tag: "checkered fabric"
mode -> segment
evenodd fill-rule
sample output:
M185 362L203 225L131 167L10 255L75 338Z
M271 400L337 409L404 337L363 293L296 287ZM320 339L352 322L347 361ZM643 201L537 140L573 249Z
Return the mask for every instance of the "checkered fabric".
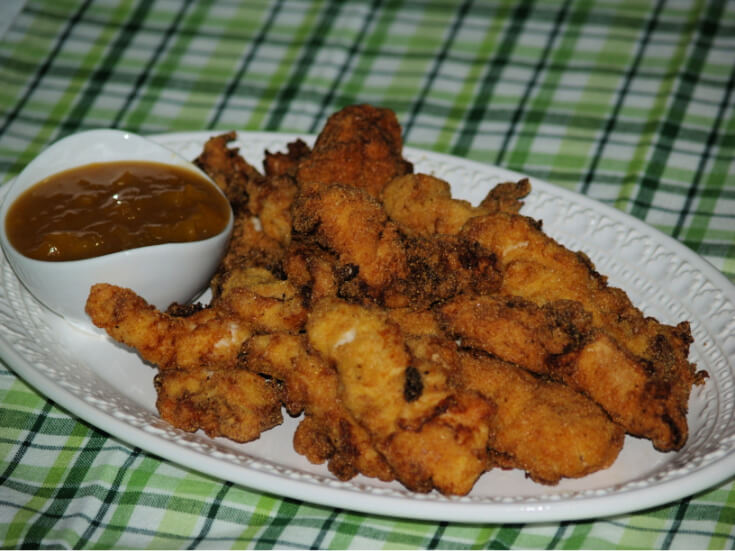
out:
M403 125L406 144L518 170L578 192L633 215L687 245L735 282L735 3L724 0L468 1L361 0L352 2L304 0L27 0L0 38L0 182L12 178L45 146L65 135L89 128L118 127L145 134L188 130L225 129L317 132L329 114L350 103L370 103L392 108ZM692 497L651 510L593 521L510 525L421 522L366 515L263 494L184 469L121 442L58 408L0 363L0 544L4 548L194 548L735 548L735 487L732 479Z

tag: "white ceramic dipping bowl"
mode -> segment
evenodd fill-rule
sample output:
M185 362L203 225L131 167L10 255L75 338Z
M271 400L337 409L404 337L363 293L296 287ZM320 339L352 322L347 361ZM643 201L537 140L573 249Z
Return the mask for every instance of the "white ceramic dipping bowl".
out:
M201 241L164 244L132 249L83 260L65 261L40 261L24 256L10 244L5 230L8 208L21 193L46 177L65 170L93 163L121 161L148 161L184 167L205 176L215 188L219 189L198 167L166 148L142 137L128 132L108 129L99 129L71 135L55 143L38 155L8 186L0 211L0 243L8 261L23 284L38 301L79 328L98 333L84 310L90 287L99 281L129 288L160 309L166 309L172 302L185 303L195 298L205 289L223 254L232 230L233 216L231 210L227 226L220 234Z

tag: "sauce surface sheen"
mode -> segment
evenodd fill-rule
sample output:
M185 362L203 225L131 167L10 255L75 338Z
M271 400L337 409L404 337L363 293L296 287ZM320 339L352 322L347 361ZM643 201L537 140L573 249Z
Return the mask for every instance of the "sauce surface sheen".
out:
M227 226L231 209L225 197L204 177L186 168L152 162L125 161L89 164L55 174L39 182L22 193L9 208L5 223L9 241L19 252L31 258L47 261L79 260L151 245L202 240L215 236Z

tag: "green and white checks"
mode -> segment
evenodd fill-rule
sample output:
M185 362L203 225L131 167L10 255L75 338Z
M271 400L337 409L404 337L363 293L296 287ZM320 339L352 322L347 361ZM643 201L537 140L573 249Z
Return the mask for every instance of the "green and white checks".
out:
M367 102L395 109L409 145L453 154L531 174L623 210L681 241L735 280L735 3L724 0L464 1L181 0L28 0L0 40L0 182L11 178L46 145L71 132L98 127L119 127L142 133L211 129L273 130L312 133L320 129L328 115L346 104ZM191 472L126 445L67 414L35 392L6 367L0 366L0 540L2 547L429 548L735 548L735 487L732 481L670 505L629 515L586 522L504 526L403 521L330 509L254 492Z

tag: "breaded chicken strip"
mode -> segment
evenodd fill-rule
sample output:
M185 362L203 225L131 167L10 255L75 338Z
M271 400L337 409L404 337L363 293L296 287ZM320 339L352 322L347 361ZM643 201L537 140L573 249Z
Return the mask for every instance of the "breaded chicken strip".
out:
M677 355L682 355L680 351L672 351L672 347L688 347L689 328L677 326L671 329L683 331L680 336L655 333L651 335L650 349L646 351L647 358L636 355L620 341L614 339L604 330L594 331L581 349L556 358L550 371L557 378L572 387L587 394L604 408L615 421L623 425L629 433L651 439L655 447L661 451L679 450L686 442L688 435L687 415L689 395L693 384L701 384L706 377L705 372L684 369Z
M377 450L382 453L400 481L414 491L426 492L434 488L445 494L467 494L486 467L486 444L488 436L488 424L494 412L493 404L473 393L468 393L453 387L450 381L451 369L441 345L425 337L406 338L381 310L354 305L335 299L323 299L313 309L306 329L310 345L334 364L339 376L339 395L344 405L370 434Z
M535 377L522 368L482 354L462 352L459 377L466 388L477 391L493 401L497 407L497 414L491 419L489 444L491 461L501 467L522 469L535 481L555 485L562 477L575 478L609 467L620 452L624 439L624 429L610 420L606 413L593 401L563 384Z
M591 315L583 309L578 302L559 300L541 306L520 297L500 295L460 295L438 307L437 313L445 329L456 338L461 338L463 346L477 348L508 362L514 363L537 374L548 374L552 357L580 347L590 327Z
M240 369L230 369L214 371L202 369L183 370L174 369L159 372L154 379L157 395L156 406L162 418L174 426L190 432L202 429L210 437L222 436L238 442L247 442L258 438L261 433L283 422L279 392L273 383L253 373Z
M288 283L276 279L265 270L253 268L248 270L219 297L214 305L184 317L170 315L157 310L131 290L107 284L98 284L92 287L85 309L95 325L106 330L112 338L137 350L143 359L163 369L231 368L235 365L241 344L256 331L299 331L306 319L306 313L298 296Z
M296 176L300 186L339 184L358 187L377 199L384 186L394 178L412 172L412 164L402 158L401 128L393 111L368 105L347 106L330 116L317 139L312 152L299 166Z
M404 248L397 226L389 222L380 203L361 189L344 185L319 186L297 197L293 210L293 228L299 235L293 237L308 246L313 243L333 253L341 267L356 266L355 275L373 297L377 298L397 280L408 277L408 266Z
M342 404L338 396L338 380L336 371L319 355L309 352L304 336L279 333L255 336L244 344L240 359L241 365L254 372L264 374L278 382L282 390L282 398L288 412L292 415L305 414L294 435L294 449L312 462L318 464L327 461L329 471L342 480L348 480L358 474L390 481L394 478L391 468L373 446L370 436Z
M257 438L261 432L281 423L280 394L274 385L256 374L236 368L242 344L256 331L298 331L307 318L299 297L288 283L277 279L264 269L251 268L246 270L230 272L228 278L223 281L220 294L210 307L173 306L170 313L160 312L132 291L107 284L96 284L91 290L86 309L94 324L106 330L111 337L136 349L143 359L154 364L161 370L156 377L157 407L161 416L175 426L188 431L202 429L210 436L223 436L243 442Z
M287 152L266 153L264 162L265 174L261 173L241 156L238 149L227 145L238 137L234 131L210 138L205 144L203 152L193 161L218 184L230 201L235 214L235 223L230 245L223 261L223 271L237 265L262 266L272 270L279 270L284 250L290 241L291 229L291 204L299 190L294 177L300 161L309 155L311 149L301 140L287 144Z
M435 234L455 235L459 232L468 219L495 211L518 212L522 205L520 199L529 193L530 187L528 180L524 179L517 183L502 183L495 186L479 206L474 207L468 201L452 198L450 184L443 180L427 174L409 174L393 180L385 186L380 197L388 216L399 225L406 234L427 236Z
M424 307L466 291L491 292L499 287L500 281L493 256L476 243L460 236L405 236L386 215L380 203L362 190L349 186L333 185L317 187L300 195L294 205L294 241L287 257L294 253L303 258L315 257L333 266L331 282L338 296L357 301L371 300L390 307ZM300 281L299 287L312 287L318 276L305 279L303 269L309 262L287 259L285 263L288 278Z
M551 375L584 392L597 402L632 434L651 439L658 450L666 451L682 448L687 438L686 414L692 385L702 383L707 373L697 371L687 358L692 338L686 321L674 326L663 324L637 310L622 290L608 286L605 277L596 272L592 263L584 254L570 251L543 233L539 223L527 217L508 213L496 213L468 220L461 234L480 243L496 255L503 273L502 294L521 297L542 307L558 301L574 301L591 315L587 338L579 351L569 353L548 364Z
M242 342L252 335L253 326L230 309L204 309L187 317L170 316L157 310L131 290L108 284L97 284L92 287L85 308L95 326L106 330L112 338L135 349L145 361L153 363L161 369L198 369L203 367L216 368L233 367Z
M453 382L484 396L495 404L497 411L491 420L488 447L490 466L522 469L535 481L553 485L563 478L579 477L608 467L617 456L623 444L624 431L622 427L612 422L606 413L592 400L560 383L535 377L522 368L482 353L466 351L457 352L454 346L445 341L441 349L448 364L455 366L452 371ZM439 324L431 310L396 309L388 311L389 318L397 323L405 334L435 338L442 333ZM459 306L464 299L459 296L454 302ZM432 356L440 349L434 348Z
M193 162L213 179L226 195L236 214L243 210L248 210L248 204L252 191L264 182L264 176L241 156L238 148L229 148L228 144L237 138L236 132L233 131L210 138L205 144L202 152Z

